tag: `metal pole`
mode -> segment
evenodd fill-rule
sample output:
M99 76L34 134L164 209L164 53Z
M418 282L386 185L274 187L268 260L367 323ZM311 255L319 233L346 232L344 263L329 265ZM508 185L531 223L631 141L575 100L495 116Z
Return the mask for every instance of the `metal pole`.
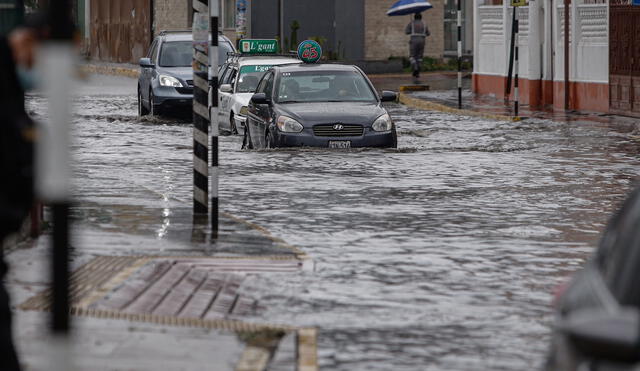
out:
M570 106L569 75L569 53L570 31L569 12L570 0L564 0L564 91L564 99L564 106L565 110L569 110Z
M515 71L514 82L514 116L518 117L519 111L519 42L518 38L519 34L519 21L516 15L515 18L515 31L514 36L515 56L514 67ZM515 15L518 7L514 7L514 13Z
M278 9L277 7L278 14L277 19L278 17L277 25L278 29L277 30L279 42L282 51L284 51L284 41L283 36L284 38L283 31L283 0L278 0Z
M69 147L70 137L69 132L71 99L68 92L73 91L73 27L71 16L71 2L67 0L51 0L49 9L50 40L44 43L39 53L37 64L42 77L43 86L48 99L49 120L41 128L42 132L36 150L36 189L38 196L52 207L53 215L53 235L52 274L53 288L51 326L53 341L50 348L51 360L49 369L57 371L67 371L72 369L69 337L70 321L69 288L69 220L71 161Z
M511 89L513 72L514 48L515 23L515 18L516 14L514 9L513 14L511 36L509 55L509 62L508 69L507 82L505 88L505 100L509 100L508 99L511 93Z
M462 0L456 0L457 4L457 38L458 60L458 107L462 109L462 46L461 33L462 35L461 28L461 4Z
M72 48L71 41L73 34L73 27L71 23L71 4L69 0L52 0L50 10L51 42L46 46L48 55L47 62L52 64L45 74L46 86L49 93L51 121L50 135L52 140L49 155L53 155L53 166L62 171L62 176L55 183L48 198L53 207L53 218L54 222L53 231L54 258L53 271L53 315L52 328L54 333L67 334L69 329L68 274L68 225L69 193L68 189L70 173L69 162L70 162L69 145L70 97L66 94L60 94L60 91L70 91L63 88L69 86L72 76L70 67L58 69L65 62L72 62ZM63 85L54 85L59 83Z
M201 214L206 215L208 211L208 179L209 171L208 166L209 130L210 114L208 108L208 67L209 62L208 55L209 50L207 46L209 38L208 0L193 0L193 42L194 48L193 79L194 83L193 102L193 156L194 178L194 192L193 196L194 204L193 209L194 215Z
M218 191L219 179L218 181L219 171L219 140L218 105L218 21L219 14L218 0L210 0L209 6L210 12L210 18L211 40L209 52L209 79L210 97L209 108L211 123L211 140L212 148L211 177L211 223L212 237L217 239L219 228L219 212Z

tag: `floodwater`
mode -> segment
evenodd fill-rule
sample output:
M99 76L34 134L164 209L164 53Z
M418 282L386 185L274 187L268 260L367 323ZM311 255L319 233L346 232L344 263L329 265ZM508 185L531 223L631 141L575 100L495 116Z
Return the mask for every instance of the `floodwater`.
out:
M222 209L261 225L312 256L316 270L291 274L273 274L253 278L262 309L244 320L318 327L320 366L326 370L531 370L541 366L548 346L552 313L551 302L553 289L587 260L610 214L640 178L640 148L634 123L575 121L567 123L537 119L516 123L491 121L409 109L396 104L388 108L398 127L398 150L294 150L240 151L241 137L221 137L221 168L220 193ZM76 190L80 203L138 208L164 215L189 205L192 189L191 125L171 119L136 118L135 81L106 77L92 83L76 101L77 118L74 123ZM94 226L124 229L133 222L95 215ZM161 241L167 218L158 217L153 233ZM44 110L41 98L31 97L29 107L36 114Z

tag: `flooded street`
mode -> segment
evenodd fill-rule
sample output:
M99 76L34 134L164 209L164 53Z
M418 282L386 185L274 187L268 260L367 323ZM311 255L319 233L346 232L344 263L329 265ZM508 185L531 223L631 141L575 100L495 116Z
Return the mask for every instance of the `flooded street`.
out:
M318 327L320 368L326 370L518 370L538 368L544 362L552 319L551 304L554 288L586 261L611 213L640 177L640 144L629 136L635 129L632 123L574 121L567 123L533 119L517 123L490 121L411 109L391 104L389 110L398 128L398 150L291 150L241 151L241 136L220 138L220 197L222 210L252 221L306 252L315 261L315 271L254 276L262 309L244 320ZM174 212L192 207L192 127L177 119L137 118L135 80L105 76L93 79L76 98L75 142L77 213L88 228L152 235L163 246L172 244L164 235ZM121 220L109 210L143 208L158 216L152 220ZM28 100L29 111L40 116L47 108L37 95ZM109 254L131 253L135 246L118 247L113 243ZM77 247L91 251L90 245Z

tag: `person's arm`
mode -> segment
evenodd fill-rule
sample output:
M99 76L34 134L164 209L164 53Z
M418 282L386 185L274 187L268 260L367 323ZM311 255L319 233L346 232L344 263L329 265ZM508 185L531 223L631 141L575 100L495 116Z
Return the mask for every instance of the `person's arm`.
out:
M410 35L411 33L411 28L412 22L410 22L405 28L405 34Z
M430 36L430 32L427 26L426 21L424 24L425 35L428 36Z

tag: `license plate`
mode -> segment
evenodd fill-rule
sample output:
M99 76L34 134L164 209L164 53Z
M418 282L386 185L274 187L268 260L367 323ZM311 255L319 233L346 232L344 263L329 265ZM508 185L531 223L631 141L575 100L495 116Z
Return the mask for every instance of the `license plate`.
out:
M329 145L328 146L329 148L338 149L346 149L351 148L351 141L329 141Z

